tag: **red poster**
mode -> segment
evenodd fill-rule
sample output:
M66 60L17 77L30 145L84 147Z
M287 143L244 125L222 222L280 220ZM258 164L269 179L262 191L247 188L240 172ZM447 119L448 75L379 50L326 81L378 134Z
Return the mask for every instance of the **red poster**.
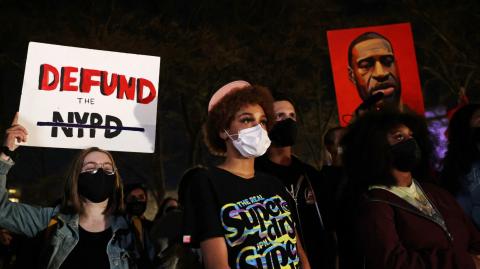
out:
M411 28L409 23L327 31L327 35L338 106L339 121L342 126L347 125L353 117L356 108L371 96L379 92L383 93L383 98L375 106L390 106L423 114L424 110L423 99L419 77Z

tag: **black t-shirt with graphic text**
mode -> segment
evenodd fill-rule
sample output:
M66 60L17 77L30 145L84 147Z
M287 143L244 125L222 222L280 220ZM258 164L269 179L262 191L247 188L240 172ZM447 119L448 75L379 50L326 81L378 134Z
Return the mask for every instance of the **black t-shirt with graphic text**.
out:
M184 239L187 238L194 246L207 239L215 237L224 237L227 246L229 266L233 269L261 268L266 269L288 268L292 269L301 267L296 245L297 240L294 219L288 201L288 195L280 181L264 173L256 172L254 178L246 179L237 176L223 169L212 167L207 169L202 169L192 178L186 191L184 204L185 214Z

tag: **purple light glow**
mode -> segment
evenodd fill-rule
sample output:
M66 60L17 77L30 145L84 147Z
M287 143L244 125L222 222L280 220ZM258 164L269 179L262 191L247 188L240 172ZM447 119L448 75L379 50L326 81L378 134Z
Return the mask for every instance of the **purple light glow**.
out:
M436 107L425 112L425 116L428 124L428 128L432 136L432 140L434 147L433 158L432 162L436 170L440 171L442 167L442 161L445 156L446 150L447 152L448 141L445 133L447 129L449 121L446 115L446 107Z

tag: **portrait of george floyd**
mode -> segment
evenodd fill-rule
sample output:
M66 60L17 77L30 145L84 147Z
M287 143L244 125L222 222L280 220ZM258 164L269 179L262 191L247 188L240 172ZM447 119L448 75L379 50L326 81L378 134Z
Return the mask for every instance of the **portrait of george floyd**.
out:
M411 28L409 23L327 31L328 44L336 94L339 118L339 122L343 126L347 125L355 115L364 110L381 109L396 109L404 111L412 111L420 114L424 113L423 99L419 77Z

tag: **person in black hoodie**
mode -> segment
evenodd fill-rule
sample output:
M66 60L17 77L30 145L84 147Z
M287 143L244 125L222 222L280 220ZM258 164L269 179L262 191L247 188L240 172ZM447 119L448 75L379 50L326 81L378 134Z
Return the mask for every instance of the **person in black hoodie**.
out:
M295 143L297 130L296 114L293 102L285 97L277 97L274 103L275 122L269 135L272 144L267 153L261 157L256 159L255 164L256 169L274 176L281 180L294 202L297 214L296 218L297 228L312 268L335 268L336 252L335 234L331 222L331 208L329 208L333 203L328 187L320 172L310 165L293 155L292 147Z

